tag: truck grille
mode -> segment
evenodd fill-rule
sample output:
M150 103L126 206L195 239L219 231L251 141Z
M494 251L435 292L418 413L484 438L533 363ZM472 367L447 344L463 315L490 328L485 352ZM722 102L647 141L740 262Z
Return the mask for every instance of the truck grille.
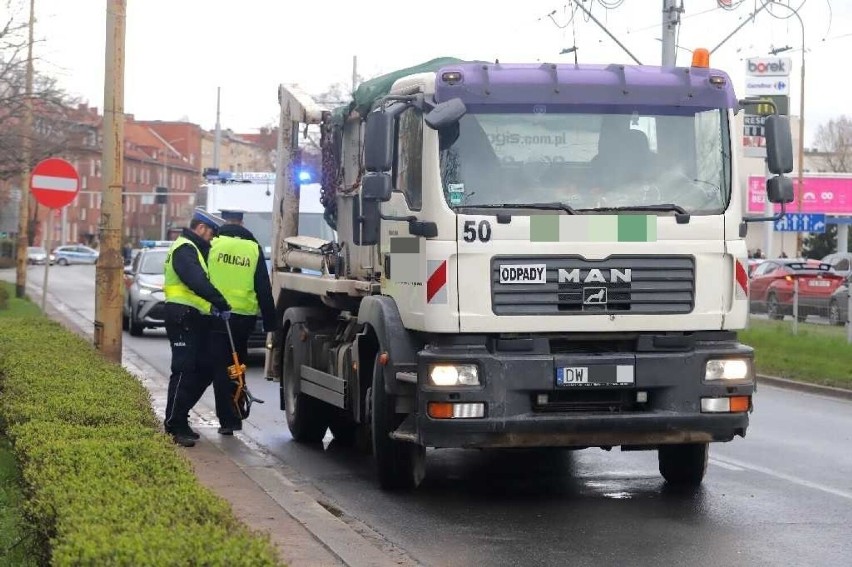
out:
M497 256L491 261L492 310L497 315L674 314L690 313L694 306L695 263L691 256L612 256L604 260L587 260L579 256ZM501 283L500 267L517 265L546 266L545 283Z

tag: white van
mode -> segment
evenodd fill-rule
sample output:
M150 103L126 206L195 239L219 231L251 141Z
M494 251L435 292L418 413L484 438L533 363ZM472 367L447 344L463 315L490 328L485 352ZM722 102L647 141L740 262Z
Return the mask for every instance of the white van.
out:
M222 210L244 210L244 226L253 233L259 243L263 246L268 259L271 250L272 238L272 218L273 196L275 188L275 173L265 172L249 172L228 174L223 172L199 188L195 205L215 214L221 214ZM336 233L326 222L323 217L324 209L320 201L321 185L317 183L300 185L299 235L310 236L327 240L336 240Z

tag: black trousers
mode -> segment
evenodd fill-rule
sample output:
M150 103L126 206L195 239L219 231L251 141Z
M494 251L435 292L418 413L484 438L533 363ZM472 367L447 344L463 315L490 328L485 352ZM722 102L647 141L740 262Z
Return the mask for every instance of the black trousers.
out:
M234 385L229 377L227 369L233 363L231 346L225 325L223 321L216 319L211 330L209 342L209 360L212 365L212 378L217 416L222 427L231 427L240 425L241 420L233 408L232 400ZM235 348L241 364L246 364L248 352L248 339L256 324L256 316L232 314L229 321Z
M176 432L187 429L189 412L198 400L209 382L212 367L208 358L210 332L212 317L208 315L203 315L197 310L191 307L167 302L165 309L165 319L167 335L170 343L172 358L165 418L165 428L167 432Z

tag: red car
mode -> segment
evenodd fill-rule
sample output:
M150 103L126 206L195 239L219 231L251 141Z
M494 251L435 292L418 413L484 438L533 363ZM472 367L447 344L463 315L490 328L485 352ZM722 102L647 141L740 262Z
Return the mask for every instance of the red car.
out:
M831 265L814 260L774 259L765 261L755 268L749 283L751 306L766 311L771 319L782 320L784 316L793 314L793 298L795 282L798 282L798 319L803 322L808 315L827 315L833 292L844 283L844 277L833 271Z

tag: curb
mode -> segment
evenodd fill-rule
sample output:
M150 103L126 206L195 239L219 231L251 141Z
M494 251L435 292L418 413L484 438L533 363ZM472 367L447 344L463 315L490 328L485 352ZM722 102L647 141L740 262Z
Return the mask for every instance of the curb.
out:
M269 534L279 552L279 557L292 567L324 567L328 566L363 567L394 567L418 565L411 558L355 519L332 513L329 507L341 512L329 504L323 506L321 494L301 480L296 480L284 474L290 470L287 465L255 443L250 437L236 435L226 440L215 433L215 414L198 407L200 403L192 411L211 427L199 427L201 438L195 449L178 451L192 463L200 482L230 504L236 518L251 529ZM122 355L122 366L137 378L149 392L153 409L160 419L164 410L164 393L168 379L133 349L125 346ZM45 315L61 324L70 331L93 341L93 324L81 313L48 291ZM225 467L241 472L249 487L241 486L238 494L224 494L224 488L234 493L233 486L223 485L221 475L211 474L208 468L215 468L217 459ZM271 522L274 518L261 510L247 509L242 501L248 491L254 491L261 508L277 508L282 514L278 523ZM40 294L42 290L28 281L28 294Z
M781 388L792 390L827 396L840 399L852 400L852 390L798 381L789 379L766 375L758 374L757 377L758 382Z

